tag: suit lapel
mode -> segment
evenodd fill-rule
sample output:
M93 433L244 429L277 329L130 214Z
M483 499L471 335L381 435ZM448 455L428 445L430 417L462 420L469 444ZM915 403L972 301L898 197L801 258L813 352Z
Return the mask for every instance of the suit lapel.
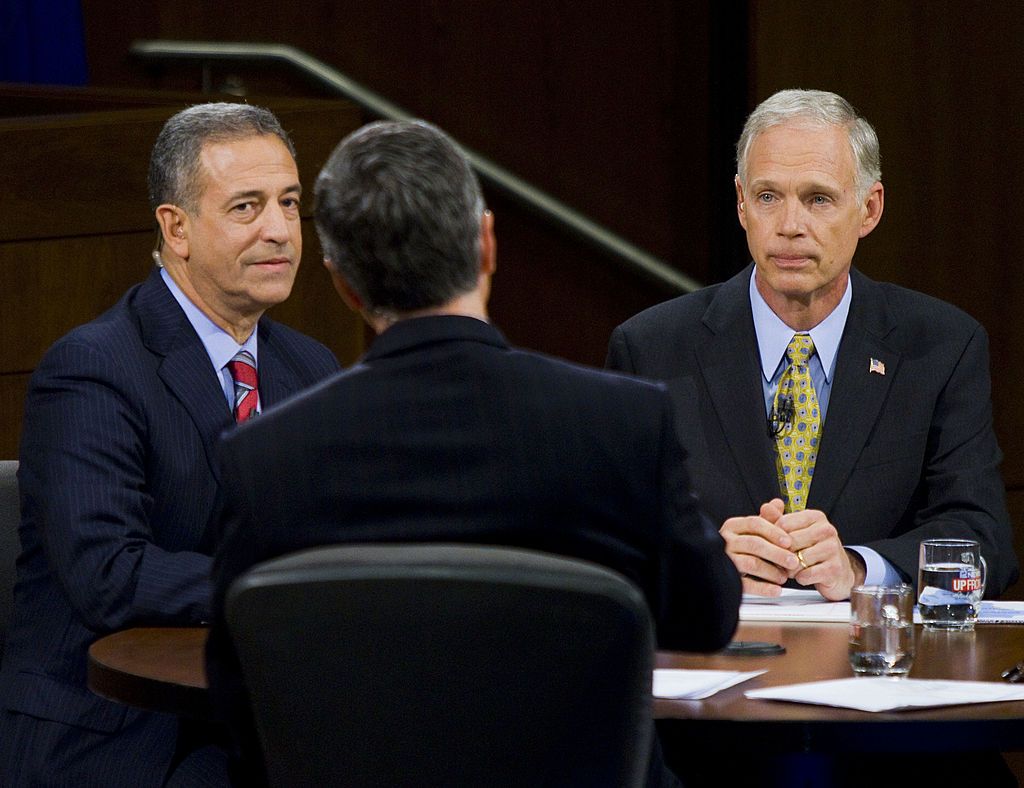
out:
M760 383L761 372L748 293L750 266L724 284L703 316L703 323L710 333L710 339L696 352L700 373L710 394L718 425L708 425L705 429L716 426L721 430L750 497L752 511L756 511L761 504L779 495L777 475L771 441L767 437L763 393Z
M281 402L299 390L301 377L293 367L288 354L280 346L273 322L264 317L258 323L259 359L259 388L261 408L265 408Z
M194 423L203 443L209 466L215 478L220 478L212 449L221 432L232 424L230 410L204 347L181 308L160 278L159 271L155 271L140 288L136 309L144 344L152 352L164 358L158 369L158 375L170 393L181 402Z
M809 508L830 511L848 480L856 461L873 430L900 363L901 354L886 343L886 338L895 327L895 319L889 310L883 294L874 282L853 270L853 300L839 349L834 379L808 503ZM884 365L884 372L870 370L872 358Z

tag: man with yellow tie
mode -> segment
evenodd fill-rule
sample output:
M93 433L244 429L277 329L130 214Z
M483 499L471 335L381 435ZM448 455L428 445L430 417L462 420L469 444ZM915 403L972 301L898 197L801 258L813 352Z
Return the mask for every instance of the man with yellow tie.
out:
M987 596L996 596L1015 580L1018 572L999 467L1001 455L992 426L987 333L979 323L951 305L901 287L872 281L851 266L857 243L879 224L884 201L878 141L873 128L839 95L821 91L787 90L773 95L750 113L737 146L736 196L739 221L746 232L753 263L731 280L650 308L614 329L607 366L667 382L676 404L677 424L689 454L691 477L707 511L716 519L747 593L776 595L787 580L818 589L827 599L845 600L856 583L914 582L921 539L953 535L978 540L988 563Z

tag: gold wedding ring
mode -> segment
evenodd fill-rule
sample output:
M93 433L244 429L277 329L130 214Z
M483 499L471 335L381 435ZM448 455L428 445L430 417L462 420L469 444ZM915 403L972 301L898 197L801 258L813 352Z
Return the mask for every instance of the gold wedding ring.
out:
M809 565L806 563L802 554L802 549L796 551L796 555L800 564L804 569L808 569Z

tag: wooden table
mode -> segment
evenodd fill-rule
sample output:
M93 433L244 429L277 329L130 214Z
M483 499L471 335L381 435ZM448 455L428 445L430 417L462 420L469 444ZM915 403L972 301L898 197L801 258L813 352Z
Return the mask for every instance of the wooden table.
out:
M847 659L847 624L796 623L741 623L735 639L777 642L787 647L785 655L760 657L658 653L657 666L738 670L769 669L763 675L702 701L655 700L655 715L667 751L675 740L688 751L734 755L740 742L744 754L794 752L1024 750L1024 701L983 704L886 713L872 713L793 703L745 699L745 689L852 676ZM207 632L206 628L139 628L113 634L97 640L89 650L89 686L98 694L133 706L200 717L209 716L203 653ZM1024 657L1024 625L979 625L974 633L916 632L917 656L910 677L998 681L1000 672Z
M106 698L145 709L208 719L211 713L207 692L204 652L208 629L204 627L190 628L133 628L102 637L89 648L88 685L92 691Z
M1024 750L1024 701L991 703L894 712L867 712L786 702L746 699L743 693L749 689L853 676L848 660L848 624L770 623L742 623L734 639L779 642L788 650L785 655L758 657L658 653L657 667L745 670L768 669L767 673L701 701L655 700L655 714L666 751L673 749L673 741L690 751L734 756L740 746L745 756L761 752L872 752ZM910 678L998 681L1003 670L1024 658L1024 625L978 625L973 633L925 631L915 626L917 651Z

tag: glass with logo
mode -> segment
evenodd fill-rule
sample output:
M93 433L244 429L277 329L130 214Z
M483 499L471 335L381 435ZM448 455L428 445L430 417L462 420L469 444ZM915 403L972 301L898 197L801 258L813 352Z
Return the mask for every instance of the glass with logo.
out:
M972 631L977 621L981 600L984 594L987 567L977 541L962 539L929 539L921 542L919 559L918 602L922 623L927 630Z

